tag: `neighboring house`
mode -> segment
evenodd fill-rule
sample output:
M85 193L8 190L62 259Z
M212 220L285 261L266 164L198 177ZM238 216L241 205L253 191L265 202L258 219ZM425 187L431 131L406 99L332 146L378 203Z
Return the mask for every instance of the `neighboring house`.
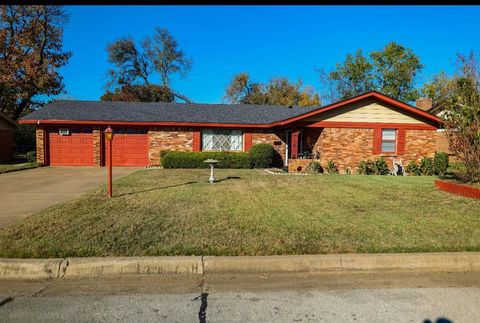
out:
M328 160L334 160L342 171L348 167L353 173L361 160L384 156L391 164L393 159L403 160L405 164L411 160L417 160L425 156L432 156L436 150L436 131L440 125L440 118L425 111L376 92L369 92L362 95L322 107L257 106L253 105L163 103L151 103L96 101L55 101L21 119L20 123L37 124L37 160L47 165L77 165L100 166L105 165L106 147L102 133L109 125L114 129L113 152L113 165L118 166L144 166L160 164L160 150L194 151L248 151L253 144L264 143L272 145L284 165L305 164L309 160L299 159L305 151L318 158L324 166Z
M452 152L449 146L449 141L443 128L437 129L436 134L436 150L438 151L448 153L450 161L455 162L459 161L458 157ZM424 110L441 118L444 112L445 111L433 111L435 110L432 106L432 99L425 98L417 100L417 105L418 107L418 100L422 100L421 104L422 104Z
M0 162L8 161L12 159L13 155L14 147L14 132L17 126L15 122L6 115L0 111Z

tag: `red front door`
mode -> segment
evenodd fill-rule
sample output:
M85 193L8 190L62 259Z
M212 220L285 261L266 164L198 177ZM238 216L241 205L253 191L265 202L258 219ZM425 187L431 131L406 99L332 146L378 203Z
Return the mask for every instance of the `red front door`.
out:
M113 166L148 166L148 134L140 133L116 133L119 131L114 129L114 137L112 143L112 156ZM108 165L109 151L109 143L105 141L105 164Z
M291 134L290 146L291 156L290 158L294 159L298 157L298 155L299 149L298 151L299 145L299 131L292 131Z

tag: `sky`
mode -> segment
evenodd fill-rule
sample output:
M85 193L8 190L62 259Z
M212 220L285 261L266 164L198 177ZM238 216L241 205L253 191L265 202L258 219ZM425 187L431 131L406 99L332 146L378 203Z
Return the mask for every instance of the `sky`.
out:
M452 74L456 52L480 51L480 6L66 6L70 19L64 29L64 49L74 52L68 63L61 69L67 93L62 98L85 100L98 100L103 93L109 66L105 49L107 44L121 37L130 36L140 42L145 36L153 34L155 26L167 28L180 44L180 48L193 60L192 68L185 78L175 77L172 83L173 88L198 103L220 103L226 87L235 73L248 72L254 81L265 82L275 76L286 76L292 80L301 79L318 90L321 86L317 69L322 68L329 71L349 53L353 53L360 48L366 53L381 49L391 40L411 49L419 56L424 68L416 81L419 86L442 70Z

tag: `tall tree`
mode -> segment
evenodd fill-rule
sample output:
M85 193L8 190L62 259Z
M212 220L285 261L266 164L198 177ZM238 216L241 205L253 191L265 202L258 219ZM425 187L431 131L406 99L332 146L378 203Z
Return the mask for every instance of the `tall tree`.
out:
M285 77L279 77L273 78L266 84L252 81L247 73L239 73L233 77L232 81L228 86L224 97L224 101L236 104L284 105L307 106L320 105L320 97L311 86L307 85L305 87L300 79L295 83L290 81Z
M355 55L347 54L345 61L337 64L335 69L329 73L321 72L320 79L324 86L325 97L331 101L345 99L372 90L376 90L384 94L403 101L412 101L419 97L419 93L415 86L415 81L416 75L420 72L423 67L418 56L412 50L394 42L387 44L384 48L378 51L371 51L367 58L360 49L356 51Z
M178 43L169 33L167 29L156 28L153 36L144 38L139 49L132 38L120 38L107 46L108 60L114 67L108 71L109 80L106 85L106 91L100 100L123 101L162 102L171 102L177 98L189 102L188 98L172 89L170 83L172 76L176 74L183 76L190 70L192 62L179 47ZM160 80L160 84L155 84L152 80L157 74Z
M476 182L480 181L480 70L477 59L472 51L469 55L458 54L457 61L457 70L451 81L451 90L452 95L448 96L443 113L441 115L444 121L444 125L450 148L463 162L465 166L465 172L459 174L462 180L469 182Z
M63 27L69 19L62 6L49 5L0 5L0 110L15 120L24 114L43 104L40 96L49 96L61 94L64 89L63 79L59 72L59 68L65 65L71 56L71 52L63 50Z
M336 69L327 74L324 70L320 71L321 82L326 86L330 86L329 90L325 92L326 98L330 101L337 101L340 99L351 97L371 90L374 88L373 69L373 65L363 54L362 50L360 49L356 51L355 55L347 54L344 63L336 63Z
M422 95L432 99L432 108L430 112L435 114L445 110L449 104L451 104L454 95L455 83L453 78L450 77L443 71L433 76L431 81L424 84L421 90Z
M169 88L170 84L171 76L177 73L184 77L191 68L192 64L192 60L186 57L184 51L180 49L178 43L170 34L167 29L156 27L153 37L146 37L143 42L143 45L146 55L150 60L152 62L155 69L160 75L161 84Z

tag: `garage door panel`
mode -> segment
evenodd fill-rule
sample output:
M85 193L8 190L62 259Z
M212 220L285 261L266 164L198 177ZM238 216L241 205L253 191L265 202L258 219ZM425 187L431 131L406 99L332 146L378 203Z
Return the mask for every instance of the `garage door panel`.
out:
M93 135L90 133L73 133L67 136L62 136L55 132L51 132L49 135L49 141L50 163L53 166L90 166L94 165L93 152Z
M115 134L112 142L113 152L112 150L113 160L113 166L148 166L148 134ZM106 157L105 159L108 163L109 148L107 143L105 146Z

